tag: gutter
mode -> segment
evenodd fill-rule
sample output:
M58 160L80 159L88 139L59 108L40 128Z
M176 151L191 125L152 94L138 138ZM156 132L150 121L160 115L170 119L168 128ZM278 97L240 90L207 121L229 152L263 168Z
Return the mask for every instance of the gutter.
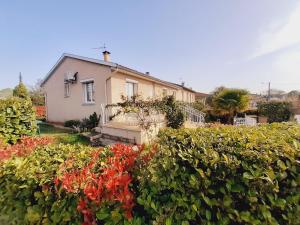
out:
M117 63L116 66L112 68L113 73L117 73L118 72L129 75L136 77L152 82L158 83L162 85L171 87L177 90L180 89L177 85L174 85L170 83L163 81L153 77L148 77L147 75L140 73L136 71L127 70L127 69L121 66L121 68Z

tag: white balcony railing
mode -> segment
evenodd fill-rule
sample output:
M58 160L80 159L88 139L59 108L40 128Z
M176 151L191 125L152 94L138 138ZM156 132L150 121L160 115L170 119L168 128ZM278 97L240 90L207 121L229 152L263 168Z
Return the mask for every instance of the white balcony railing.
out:
M104 104L101 104L101 125L103 125L107 123L113 119L115 122L119 122L132 126L138 126L141 119L144 120L148 121L151 123L160 123L165 122L165 115L154 110L149 115L145 115L142 113L136 113L132 112L128 113L119 113L122 112L122 111L120 107L113 106L109 106ZM205 123L205 114L197 110L190 106L186 105L181 105L180 107L181 109L185 115L188 121L190 121L194 123L201 124Z
M243 125L254 126L258 123L257 122L255 118L249 117L246 116L245 118L241 118L235 117L234 120L234 125L239 126Z
M181 109L184 113L187 119L188 120L194 123L202 124L205 123L205 113L199 111L192 107L188 105L181 105L180 107Z

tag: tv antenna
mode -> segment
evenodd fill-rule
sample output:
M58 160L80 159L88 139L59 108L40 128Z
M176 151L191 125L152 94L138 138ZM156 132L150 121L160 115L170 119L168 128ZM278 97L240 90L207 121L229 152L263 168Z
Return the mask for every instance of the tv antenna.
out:
M105 44L104 42L103 46L93 48L91 49L100 50L107 51L107 49Z

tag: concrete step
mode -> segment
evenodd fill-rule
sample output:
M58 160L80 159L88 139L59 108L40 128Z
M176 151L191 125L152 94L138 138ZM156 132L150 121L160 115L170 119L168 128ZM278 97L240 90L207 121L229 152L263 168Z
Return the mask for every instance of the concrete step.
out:
M101 133L99 134L97 134L91 137L90 136L90 140L92 144L92 146L96 147L99 146L103 146L112 145L118 143L129 144L136 145L136 140L134 139L126 138L109 134Z

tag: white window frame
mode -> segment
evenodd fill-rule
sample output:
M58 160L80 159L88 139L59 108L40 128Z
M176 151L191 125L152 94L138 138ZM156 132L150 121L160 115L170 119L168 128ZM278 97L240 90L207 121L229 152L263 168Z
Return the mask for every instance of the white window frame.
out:
M176 98L176 90L174 90L173 89L172 94L175 100Z
M66 82L64 84L64 97L67 97L65 98L70 97L70 83Z
M125 86L125 92L126 96L129 100L138 93L138 82L134 80L128 79L126 79ZM130 97L129 93L128 84L132 85L133 91L132 89L132 94Z
M93 79L85 79L87 80L83 80L79 81L81 82L83 86L84 96L84 103L87 104L94 104L95 102L95 84ZM92 89L90 95L91 93L91 100L88 100L87 98L88 84L89 84L92 83Z

